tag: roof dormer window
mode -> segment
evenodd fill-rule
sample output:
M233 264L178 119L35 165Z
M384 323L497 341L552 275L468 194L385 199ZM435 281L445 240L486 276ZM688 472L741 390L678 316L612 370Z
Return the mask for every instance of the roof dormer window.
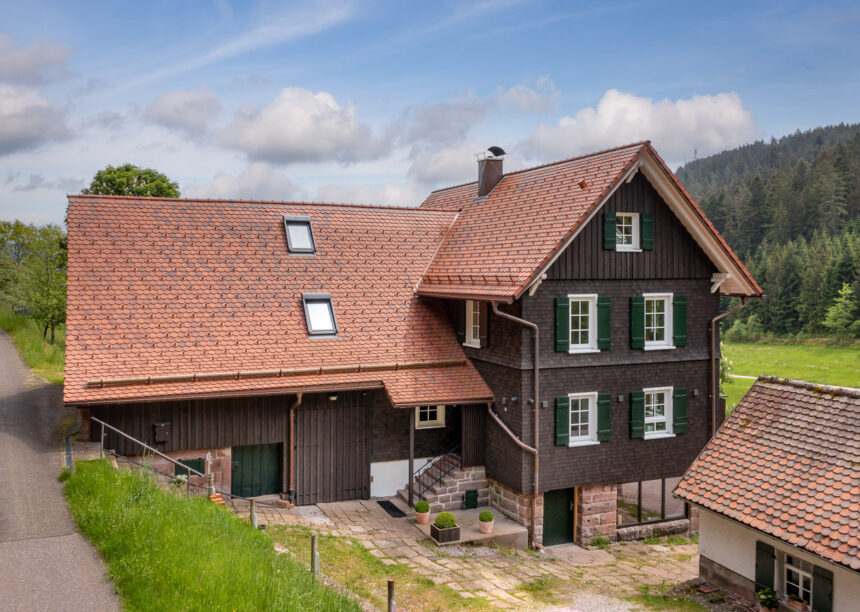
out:
M316 336L332 336L337 334L337 326L333 308L331 295L327 293L314 294L306 293L302 295L306 319L308 334Z
M315 254L315 246L310 217L304 216L284 216L284 221L288 245L288 249L291 254Z

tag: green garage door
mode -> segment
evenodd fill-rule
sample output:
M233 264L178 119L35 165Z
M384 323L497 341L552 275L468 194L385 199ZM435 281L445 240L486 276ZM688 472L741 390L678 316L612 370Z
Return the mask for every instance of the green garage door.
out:
M231 494L242 497L251 497L276 493L280 492L280 453L278 444L232 447L232 456Z
M543 546L549 546L573 542L574 536L573 530L574 524L573 510L574 506L574 489L562 489L560 490L548 491L544 493L544 521Z

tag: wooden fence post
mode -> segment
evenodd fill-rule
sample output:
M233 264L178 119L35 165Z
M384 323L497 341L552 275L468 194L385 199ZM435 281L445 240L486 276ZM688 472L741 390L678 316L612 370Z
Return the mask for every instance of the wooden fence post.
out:
M257 517L255 509L255 499L251 497L250 502L250 511L249 518L252 526L256 529L258 525Z
M394 597L394 586L395 582L394 579L388 579L388 612L396 612L396 605Z
M318 541L318 536L315 532L311 537L311 557L312 573L315 577L319 572L319 564Z
M100 459L104 459L104 443L105 433L104 424L103 421L100 425L101 432L100 435Z

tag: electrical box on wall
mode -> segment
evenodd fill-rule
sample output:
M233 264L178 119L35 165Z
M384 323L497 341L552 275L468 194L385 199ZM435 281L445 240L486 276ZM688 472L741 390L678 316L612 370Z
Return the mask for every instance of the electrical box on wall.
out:
M170 439L172 431L171 422L155 422L154 425L154 436L155 442L166 442Z

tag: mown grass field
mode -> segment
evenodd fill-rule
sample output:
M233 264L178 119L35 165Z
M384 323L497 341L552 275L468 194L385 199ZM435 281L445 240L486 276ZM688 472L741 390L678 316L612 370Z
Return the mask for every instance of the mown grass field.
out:
M308 569L289 557L276 553L271 540L229 511L203 498L188 498L160 489L148 474L115 470L105 461L77 462L75 473L66 480L66 495L73 514L80 528L107 561L109 574L127 610L360 610L355 602L315 581Z
M828 344L754 343L733 343L723 342L723 352L733 364L733 374L756 377L762 374L823 384L853 387L860 387L860 343L844 345ZM733 384L723 385L722 391L728 396L727 407L731 408L737 404L753 383L752 379L735 378Z
M42 337L42 330L34 320L24 315L15 313L7 309L0 308L0 328L10 336L27 365L39 376L55 384L62 384L64 380L65 350L65 326L58 326L55 331L55 344L51 345Z

